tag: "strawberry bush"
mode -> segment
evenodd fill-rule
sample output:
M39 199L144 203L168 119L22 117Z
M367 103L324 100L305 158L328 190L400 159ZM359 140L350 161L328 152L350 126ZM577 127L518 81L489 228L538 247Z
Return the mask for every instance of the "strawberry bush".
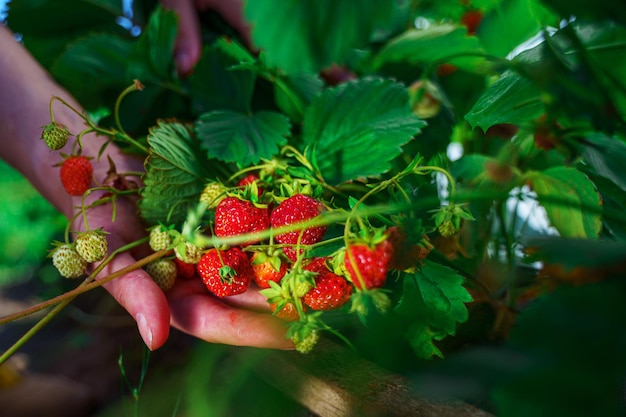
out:
M327 2L254 0L245 4L245 17L252 25L253 51L218 15L203 13L203 56L191 77L179 79L171 60L177 28L177 16L151 2L135 2L131 12L115 1L90 2L71 0L62 11L50 1L11 1L8 22L32 53L87 108L86 127L145 160L145 173L117 173L101 203L134 194L155 256L144 266L165 292L179 279L199 279L218 298L260 290L301 353L314 350L319 336L334 338L380 364L409 376L430 370L413 381L426 392L467 397L502 416L553 415L619 415L623 412L624 347L624 276L626 184L621 173L626 162L626 15L623 8L607 0L590 3L553 0L475 0ZM87 263L102 260L107 234L92 231L57 244L51 255L63 277L83 276ZM42 132L42 145L58 151L69 134L53 121ZM67 174L69 194L89 193L104 180ZM99 155L82 155L79 141L63 159L85 163ZM475 387L471 393L456 391L453 385L469 379ZM434 389L436 378L449 378L450 389ZM72 30L59 36L58 28L71 23Z

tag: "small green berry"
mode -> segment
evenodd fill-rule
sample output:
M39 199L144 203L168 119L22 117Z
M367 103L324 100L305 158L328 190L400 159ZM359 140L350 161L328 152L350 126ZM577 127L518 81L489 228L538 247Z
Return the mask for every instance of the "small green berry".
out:
M149 245L152 250L156 252L162 250L169 249L173 243L173 240L169 230L165 230L160 226L156 226L150 230L149 239Z
M64 147L67 142L70 135L71 134L67 128L63 125L56 122L52 122L45 126L41 137L45 142L48 147L52 150L58 150Z
M85 273L87 266L87 262L79 255L71 244L61 244L54 249L51 253L52 262L54 267L58 270L61 275L66 278L79 278Z
M105 233L100 230L92 230L80 233L76 237L75 242L76 251L86 262L98 262L104 259L108 250L108 244Z
M177 268L175 262L170 259L159 259L149 263L145 266L145 270L163 291L167 291L174 286L177 275Z

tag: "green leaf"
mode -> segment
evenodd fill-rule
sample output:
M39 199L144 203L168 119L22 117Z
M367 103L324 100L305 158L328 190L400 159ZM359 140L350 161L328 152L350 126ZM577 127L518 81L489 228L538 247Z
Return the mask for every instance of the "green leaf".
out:
M465 117L473 128L479 127L485 132L489 127L499 124L506 124L521 125L538 117L545 112L545 105L541 96L541 90L528 79L520 76L512 70L504 71L500 78L489 87L485 91Z
M176 12L157 7L151 15L146 27L135 44L129 59L129 74L132 79L137 79L143 82L152 82L159 83L176 79L175 64L173 58L174 44L178 30L178 18Z
M209 152L210 156L226 162L233 162L242 168L257 163L262 159L269 159L277 154L281 146L285 144L290 133L290 121L283 115L278 113L266 111L250 114L239 113L230 111L216 111L202 114L196 123L195 129L203 149Z
M520 54L511 61L511 68L503 73L501 77L486 90L465 117L472 127L480 126L484 131L495 124L506 123L520 125L536 118L547 111L549 104L553 104L550 110L566 115L577 122L589 120L598 128L610 130L619 125L618 118L611 114L610 108L614 107L618 114L626 109L626 86L623 81L626 71L626 59L621 52L626 51L626 30L616 25L574 22L560 30L539 45Z
M576 237L597 238L601 227L601 201L598 193L591 182L585 175L573 168L563 167L554 167L541 172L531 174L528 179L533 190L537 195L538 201L545 209L551 225L556 228L562 237Z
M497 7L485 14L480 24L478 36L486 51L490 54L495 56L504 57L521 44L534 36L547 26L558 27L558 17L536 0L511 0L507 1L498 1Z
M626 349L626 333L620 330L626 328L626 304L624 300L625 287L623 277L617 277L600 283L577 286L564 286L534 301L519 317L504 348L515 354L515 360L498 364L500 372L511 368L511 364L523 364L523 366L514 365L515 374L501 381L492 393L496 408L495 414L509 417L552 416L586 417L591 416L617 417L624 416L623 383L626 372L626 360L623 353Z
M95 108L109 102L108 92L114 90L117 94L133 82L127 75L127 64L132 46L132 41L114 35L102 34L96 34L79 40L71 45L60 55L51 68L51 72L56 79L75 96L82 105L88 108Z
M547 6L552 8L564 18L575 16L581 19L586 19L598 21L608 21L612 20L621 23L622 25L626 24L626 11L622 3L611 0L599 0L591 2L587 0L543 0Z
M396 313L409 321L407 336L418 357L429 358L442 355L438 348L434 345L433 341L440 340L449 335L455 335L457 324L468 320L468 311L465 303L472 301L472 297L464 286L464 278L448 267L426 260L423 265L416 273L405 275L402 297L395 309Z
M256 76L254 72L244 69L232 69L232 67L240 63L223 51L221 47L216 45L205 48L200 60L196 66L192 75L188 78L189 84L189 90L192 102L192 108L195 114L199 114L217 110L247 111L250 107L250 103L253 93Z
M584 137L584 146L581 153L586 163L592 167L596 173L612 181L626 192L626 179L623 174L626 166L626 144L620 139L616 137L612 138L600 133L595 133Z
M328 183L337 184L357 178L380 175L389 169L391 160L401 154L401 146L418 133L425 123L411 112L407 90L403 85L389 80L368 78L345 83L326 91L315 99L306 111L303 123L303 142L310 147L310 160L315 161L321 174Z
M317 74L299 73L295 74L289 74L277 78L274 84L274 88L276 104L280 110L289 116L294 122L301 122L306 107L310 104L314 97L320 93L324 84L322 80Z
M282 0L279 8L274 0L256 0L244 3L245 16L252 26L252 40L256 46L266 51L268 64L279 68L288 73L297 72L316 72L333 63L344 64L352 49L366 46L376 26L390 18L394 2L386 0L346 0L338 2L333 0Z
M127 34L123 28L116 23L116 18L123 15L122 5L120 1L110 0L87 1L83 0L65 0L61 8L56 0L41 0L39 1L12 1L8 3L9 8L7 21L10 28L15 32L21 34L24 45L45 68L50 67L58 55L64 51L66 45L92 33L99 33L106 32L122 36Z
M146 172L143 179L144 185L139 203L140 214L150 224L156 224L160 222L167 224L182 224L186 218L188 212L197 206L199 198L208 178L212 178L211 166L199 144L193 137L189 129L180 123L167 123L161 122L150 130L148 137L148 142L150 146L149 154L146 160Z
M375 57L372 65L374 70L387 63L403 62L427 66L433 64L451 63L460 68L473 72L484 73L490 66L482 55L485 53L477 37L467 35L467 29L453 24L442 24L431 26L425 29L411 29L398 36L387 43Z

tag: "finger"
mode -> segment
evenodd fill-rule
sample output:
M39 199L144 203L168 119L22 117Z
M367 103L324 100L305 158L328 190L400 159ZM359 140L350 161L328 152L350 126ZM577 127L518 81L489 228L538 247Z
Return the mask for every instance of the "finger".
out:
M243 3L241 0L231 0L227 1L219 0L196 0L199 9L211 8L221 15L221 17L237 31L242 37L248 46L251 46L251 28L244 18Z
M169 336L170 322L170 313L166 298L163 292L147 273L140 268L102 285L116 300L119 304L123 306L136 321L140 335L148 348L152 350L159 348L165 343ZM100 279L135 263L135 259L129 253L123 253L118 255L106 265L96 279Z
M293 345L286 337L286 327L284 322L270 315L233 307L210 295L197 293L187 294L183 291L172 291L167 295L170 302L171 324L180 330L211 343L220 343L232 345L282 349L293 349Z
M259 293L257 287L252 287L247 291L238 295L223 298L220 300L224 303L234 307L267 313L271 311L268 303L266 297ZM169 295L178 298L194 294L204 294L208 296L212 296L200 279L198 278L190 280L178 280L174 288L171 289Z
M189 76L192 72L201 55L202 42L200 32L200 26L195 6L192 0L161 0L162 7L176 12L179 18L178 32L174 49L174 58L176 62L178 72L181 77Z

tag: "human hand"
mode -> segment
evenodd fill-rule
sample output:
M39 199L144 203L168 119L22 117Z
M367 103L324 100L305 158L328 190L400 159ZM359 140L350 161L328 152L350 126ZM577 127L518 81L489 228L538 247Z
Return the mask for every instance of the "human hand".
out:
M210 294L200 280L178 280L166 295L143 269L136 269L105 284L104 288L135 318L141 337L150 349L155 349L163 345L168 338L170 325L184 332L209 342L270 348L289 349L293 344L285 338L286 328L282 322L271 315L265 298L257 291L250 291L242 295L220 299ZM85 212L86 220L81 217L74 222L76 231L85 230L86 225L92 230L99 228L106 232L110 252L143 238L146 234L145 228L137 216L134 198L126 196L115 199L115 217L113 217L113 203L91 204L103 196L100 191L89 195L85 202L90 208ZM144 245L130 251L117 254L104 268L96 279L101 279L115 272L132 265L152 251ZM125 154L115 154L118 173L120 165L135 172L138 161Z
M236 31L240 33L246 42L250 44L250 29L243 17L243 5L241 0L161 0L161 4L167 9L175 11L179 17L179 30L175 44L174 57L180 77L190 76L201 55L202 47L202 41L200 33L200 24L197 13L211 9L220 14L224 20L230 24Z

